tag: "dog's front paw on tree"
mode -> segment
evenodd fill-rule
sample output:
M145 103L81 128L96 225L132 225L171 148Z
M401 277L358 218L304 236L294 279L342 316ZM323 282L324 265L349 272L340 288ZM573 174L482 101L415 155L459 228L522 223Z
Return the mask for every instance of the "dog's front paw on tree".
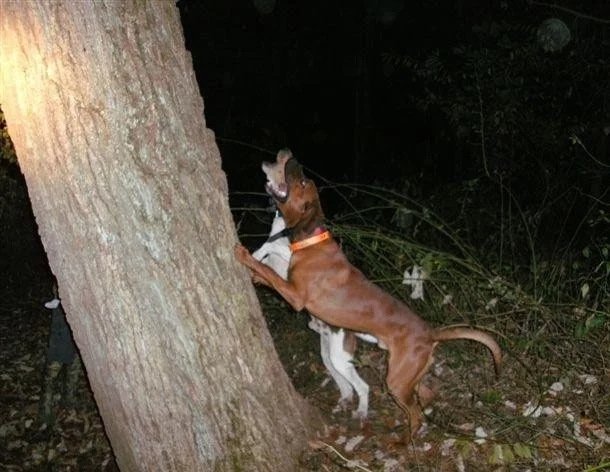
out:
M244 246L240 244L237 244L234 249L234 253L237 261L246 266L249 267L254 259L251 255L248 249Z

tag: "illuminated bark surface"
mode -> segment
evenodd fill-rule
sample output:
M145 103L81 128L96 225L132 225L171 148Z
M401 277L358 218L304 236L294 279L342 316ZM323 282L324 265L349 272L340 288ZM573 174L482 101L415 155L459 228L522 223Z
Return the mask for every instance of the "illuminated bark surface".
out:
M228 205L227 187L213 133L205 127L203 108L174 2L101 1L89 2L3 2L0 23L0 100L27 184L42 241L59 284L60 294L117 460L122 470L202 471L209 470L295 470L295 459L311 433L308 407L291 386L277 356L246 273L233 259L235 232Z

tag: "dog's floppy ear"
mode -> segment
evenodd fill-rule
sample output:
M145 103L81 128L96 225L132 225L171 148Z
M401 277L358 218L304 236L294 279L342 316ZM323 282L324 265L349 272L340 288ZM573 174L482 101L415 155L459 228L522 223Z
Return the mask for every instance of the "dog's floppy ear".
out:
M304 214L312 208L312 202L308 201L305 201L302 206L301 208L301 212Z
M311 212L313 213L320 212L321 214L320 202L319 198L316 197L312 199L304 201L301 207L301 213L304 214Z

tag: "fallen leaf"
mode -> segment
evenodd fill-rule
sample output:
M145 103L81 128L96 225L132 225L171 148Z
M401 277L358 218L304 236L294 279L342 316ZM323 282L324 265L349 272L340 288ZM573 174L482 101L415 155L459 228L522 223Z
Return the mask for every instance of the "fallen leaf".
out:
M362 435L359 435L352 438L346 442L345 448L344 448L346 452L350 452L354 450L362 441L362 440L366 438Z

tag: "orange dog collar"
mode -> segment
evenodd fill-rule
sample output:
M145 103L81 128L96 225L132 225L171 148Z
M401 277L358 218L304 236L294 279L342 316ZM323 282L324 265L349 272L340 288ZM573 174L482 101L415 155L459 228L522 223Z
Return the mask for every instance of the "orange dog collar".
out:
M319 243L328 239L332 236L328 230L316 235L306 239L293 243L290 247L293 252Z

